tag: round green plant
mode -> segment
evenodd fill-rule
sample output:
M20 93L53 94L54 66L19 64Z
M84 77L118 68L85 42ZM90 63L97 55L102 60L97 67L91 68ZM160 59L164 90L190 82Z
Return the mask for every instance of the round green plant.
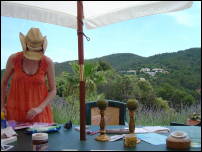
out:
M127 106L130 111L133 111L137 110L138 106L138 101L135 99L128 99L127 104Z
M97 101L97 106L98 106L100 110L105 110L108 105L108 102L106 100L102 99Z
M201 114L200 113L196 113L194 112L191 116L190 114L190 119L193 120L201 121Z

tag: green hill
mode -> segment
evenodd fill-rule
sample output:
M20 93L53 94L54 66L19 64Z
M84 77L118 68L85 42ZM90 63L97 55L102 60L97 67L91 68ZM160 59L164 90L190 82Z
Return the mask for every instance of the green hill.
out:
M55 64L55 70L56 76L60 75L63 71L70 72L72 72L70 64L68 64L72 61L66 61L68 62L56 63Z
M169 82L170 84L179 88L181 87L189 89L194 90L198 88L201 88L201 48L193 48L182 51L179 51L175 53L166 53L154 56L148 58L148 65L155 65L163 68L169 71L169 74L165 76L159 76L158 79L159 82Z
M99 58L99 59L107 62L111 64L113 68L114 68L119 71L122 70L128 70L133 67L135 66L133 65L138 65L143 64L146 60L147 58L139 56L134 54L128 53L121 53L117 54L114 54L106 56Z
M129 70L131 69L138 70L145 67L152 68L162 68L166 69L170 71L184 69L198 73L202 70L200 65L201 59L201 48L192 48L190 49L189 49L172 53L165 53L152 56L148 57L142 57L134 54L128 53L119 53L92 59L85 61L96 61L100 60L105 61L112 65L112 67L118 71L125 70ZM64 71L71 72L71 68L69 64L72 61L66 61L68 62L56 63L55 65L56 71L56 75L57 75Z
M128 53L119 53L92 59L85 61L96 61L100 60L108 62L112 67L118 71L125 70L139 70L146 67L149 68L162 68L168 71L169 73L168 75L161 77L159 77L158 81L163 81L172 79L172 83L179 87L182 86L186 88L193 89L200 88L201 84L201 52L201 48L189 48L191 49L182 50L177 52L171 53L165 53L152 56L148 57L142 57L134 54ZM56 63L55 62L55 66L56 76L58 76L62 71L71 72L71 68L69 64L72 61L66 61L68 62ZM1 69L1 77L3 72ZM179 79L176 82L175 79Z

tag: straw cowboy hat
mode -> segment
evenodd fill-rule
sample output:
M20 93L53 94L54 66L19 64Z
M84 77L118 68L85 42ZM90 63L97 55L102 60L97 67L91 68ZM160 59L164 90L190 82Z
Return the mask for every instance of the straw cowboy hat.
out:
M23 50L24 57L25 57L31 60L40 60L42 57L47 47L47 41L46 36L43 37L39 29L40 28L31 28L28 32L26 36L25 36L20 32L19 36L20 38L21 43Z

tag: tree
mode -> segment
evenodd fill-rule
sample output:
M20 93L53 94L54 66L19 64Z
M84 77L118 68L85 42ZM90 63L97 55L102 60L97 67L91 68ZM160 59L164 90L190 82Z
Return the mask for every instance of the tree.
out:
M137 84L137 85L139 88L139 92L137 92L139 97L138 97L141 103L145 106L149 108L153 107L153 104L156 97L155 93L153 89L153 88L149 82L145 80L146 81L139 80Z
M158 110L163 110L168 111L170 109L168 103L168 101L164 100L160 97L159 97L155 99L153 104L155 109Z
M160 87L156 89L157 95L159 97L161 97L166 100L171 101L172 99L173 93L174 95L175 88L170 85L171 84L166 83L164 84Z
M86 96L87 98L93 95L96 95L97 93L97 85L105 82L104 71L100 71L98 70L99 66L100 65L96 62L86 62L84 66L84 79L86 86ZM78 84L79 84L79 75L80 77L79 65L77 63L73 62L71 63L70 64L72 68L73 72L74 73L70 76L72 77L71 80L73 80L74 84L72 84L74 87L75 83Z
M112 67L108 62L101 60L98 61L98 66L97 70L99 71L103 71L112 70Z

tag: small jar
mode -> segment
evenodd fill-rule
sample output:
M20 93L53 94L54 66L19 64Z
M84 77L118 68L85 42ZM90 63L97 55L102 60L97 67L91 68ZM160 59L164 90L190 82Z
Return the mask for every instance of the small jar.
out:
M190 147L191 141L188 135L186 135L188 134L182 131L175 131L173 132L167 137L166 142L167 147L173 149L189 149Z
M133 134L127 134L129 135L125 135L124 139L123 137L124 146L127 147L135 147L137 142L137 137Z
M46 133L36 133L32 134L32 141L33 151L47 151L48 149L48 134Z

